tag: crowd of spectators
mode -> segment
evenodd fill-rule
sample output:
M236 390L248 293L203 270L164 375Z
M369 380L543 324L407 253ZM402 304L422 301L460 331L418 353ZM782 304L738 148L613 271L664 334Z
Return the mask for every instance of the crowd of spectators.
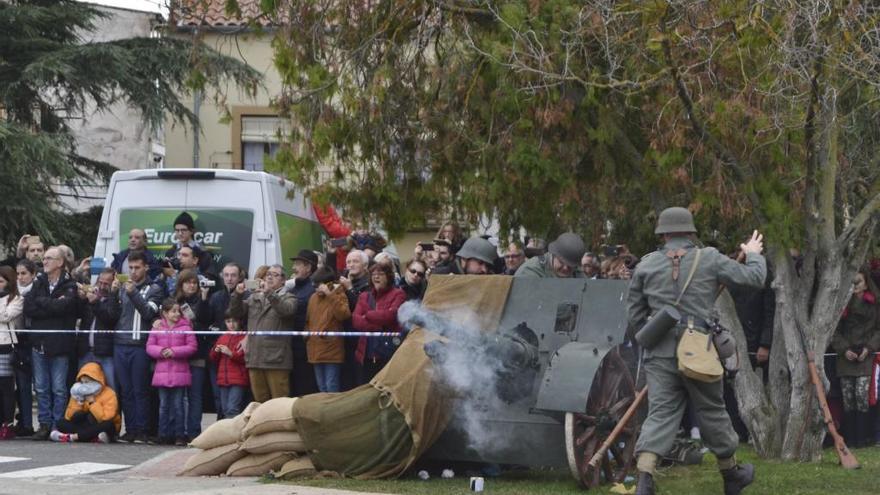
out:
M422 300L429 277L453 274L628 280L640 259L625 245L611 245L589 252L580 236L566 232L549 243L535 237L501 244L489 236L466 236L457 223L445 223L433 238L417 245L411 258L402 263L380 234L342 220L331 207L314 207L329 238L322 253L304 249L286 263L259 267L252 276L235 261L216 267L212 255L194 239L194 219L184 211L174 220L175 244L160 257L150 250L143 229L130 230L127 248L115 254L110 266L95 272L88 258L77 263L69 246L45 246L38 236L23 235L14 254L0 268L0 440L26 435L38 440L185 444L200 433L203 413L210 408L221 418L239 414L249 400L264 401L278 397L344 391L369 382L387 363L400 344L401 336L347 338L334 335L291 336L290 331L329 332L401 332L396 313L405 301ZM835 380L829 397L839 399L844 434L855 444L877 440L876 385L870 383L880 363L873 355L880 347L878 292L870 271L864 269L856 278L853 294L829 349L838 356L826 365ZM763 291L730 289L747 339L750 364L768 370L775 308L769 277ZM746 441L747 430L738 420L731 386L725 396L739 434ZM685 425L685 430L698 435L698 424ZM37 421L31 415L36 398Z

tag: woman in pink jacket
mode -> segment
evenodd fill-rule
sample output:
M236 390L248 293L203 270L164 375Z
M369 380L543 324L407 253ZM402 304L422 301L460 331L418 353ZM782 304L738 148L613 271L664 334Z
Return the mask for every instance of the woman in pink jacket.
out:
M181 316L180 306L173 298L167 298L162 305L162 317L154 326L150 333L146 346L146 353L157 361L151 385L158 388L160 403L159 428L160 443L186 446L186 440L184 435L186 418L184 410L183 398L186 390L192 383L188 358L197 351L197 342L190 321Z

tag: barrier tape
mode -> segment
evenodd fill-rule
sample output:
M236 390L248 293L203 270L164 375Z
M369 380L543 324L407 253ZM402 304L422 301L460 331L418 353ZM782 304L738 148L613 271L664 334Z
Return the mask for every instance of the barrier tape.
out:
M823 357L827 358L830 357L835 357L839 355L836 353L825 353L824 352ZM751 356L755 356L758 354L755 352L748 352L747 355ZM875 355L880 355L880 351L876 352L867 354L872 355L877 356Z
M231 332L220 330L202 330L200 331L172 331L163 333L190 333L198 335L220 335L229 333L245 335L266 336L312 336L335 337L402 337L407 332L371 332L349 331L332 331L328 332L306 331L269 331L265 330L249 331L241 331ZM133 330L62 330L40 329L15 329L14 332L19 333L46 334L68 333L88 335L92 333L101 334L131 334ZM144 330L141 332L148 332L151 330Z

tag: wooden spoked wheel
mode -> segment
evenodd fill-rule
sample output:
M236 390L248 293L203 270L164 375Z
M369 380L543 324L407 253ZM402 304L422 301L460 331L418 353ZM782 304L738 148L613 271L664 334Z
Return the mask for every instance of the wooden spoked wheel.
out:
M589 466L589 461L598 450L634 400L636 392L635 385L630 369L620 354L619 349L615 348L607 354L594 378L588 397L586 411L582 413L566 413L565 422L565 438L568 461L572 475L585 488L596 487L603 483L622 482L630 468L634 467L634 451L641 420L640 415L633 416L604 456L596 468Z

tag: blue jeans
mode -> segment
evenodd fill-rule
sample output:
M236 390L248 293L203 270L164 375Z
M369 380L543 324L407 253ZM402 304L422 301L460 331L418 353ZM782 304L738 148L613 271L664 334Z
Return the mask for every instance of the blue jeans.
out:
M104 357L95 356L91 351L79 359L78 366L80 370L87 362L95 362L100 365L105 376L106 385L111 389L117 392L115 373L114 359L112 356Z
M144 347L136 345L115 345L114 350L114 365L121 391L121 402L125 422L126 432L138 435L145 433L147 417L149 413L149 374L150 359L146 352Z
M160 404L158 433L161 438L167 438L184 437L184 425L185 420L184 411L184 398L186 387L180 387L164 388L158 388Z
M191 384L186 390L186 435L190 438L194 438L201 433L201 427L203 408L204 385L207 378L207 371L206 367L192 366L190 366L191 378Z
M25 428L33 428L33 416L32 412L33 400L33 378L31 370L20 370L16 369L14 372L16 381L17 397L21 425Z
M237 415L243 411L245 405L246 395L249 388L242 386L219 386L220 392L219 396L221 405L222 414L227 418L231 418Z
M52 428L64 417L68 398L67 377L69 362L68 356L48 357L33 348L32 353L32 359L34 379L34 386L37 394L38 420L40 425Z
M340 392L340 379L342 367L342 364L334 363L316 363L314 367L317 385L320 392Z

